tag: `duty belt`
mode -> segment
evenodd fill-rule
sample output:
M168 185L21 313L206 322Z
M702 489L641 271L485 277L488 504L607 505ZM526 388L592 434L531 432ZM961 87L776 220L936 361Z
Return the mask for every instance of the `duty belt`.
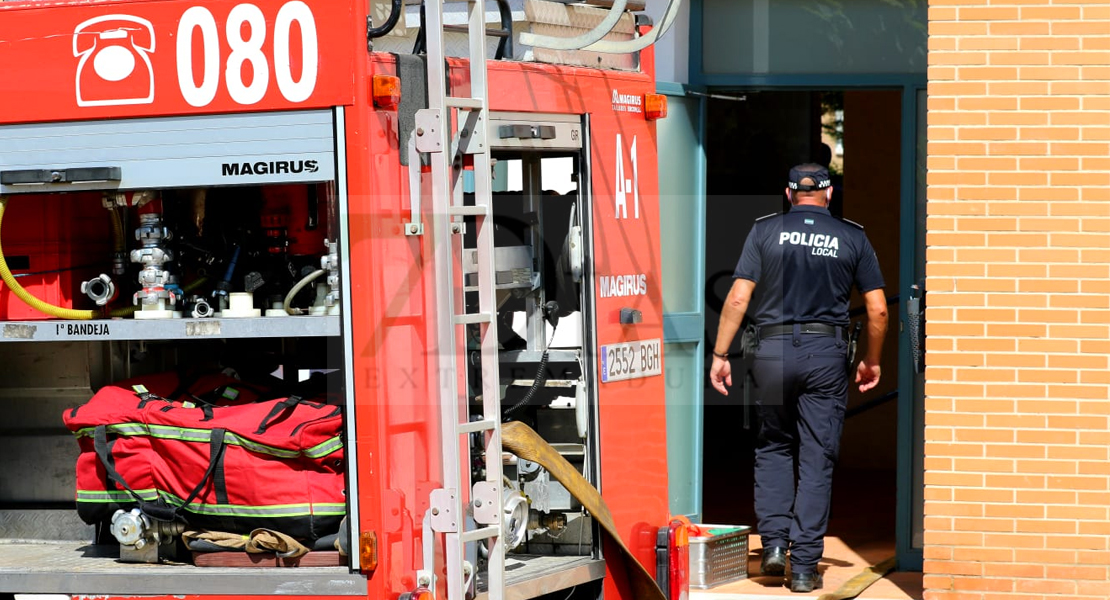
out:
M812 322L814 323L804 323L798 324L802 334L814 334L830 336L845 336L848 327L831 325L823 323ZM781 325L775 325L759 327L759 338L763 339L776 336L789 335L793 334L795 324L783 324Z

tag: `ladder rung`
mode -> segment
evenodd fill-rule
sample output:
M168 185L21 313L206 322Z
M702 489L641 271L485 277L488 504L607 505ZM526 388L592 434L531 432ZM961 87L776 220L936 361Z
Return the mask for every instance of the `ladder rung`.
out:
M500 533L500 528L496 526L488 526L477 529L463 532L460 536L463 542L466 543L497 537Z
M473 206L451 206L448 210L450 216L487 216L489 213L488 205L477 205Z
M458 97L447 96L444 99L446 106L465 109L478 110L483 108L483 102L480 98Z
M455 315L454 320L455 324L461 325L474 324L488 323L492 322L492 317L490 313L468 313L464 314Z
M482 421L477 421L460 424L457 430L459 434L473 433L483 431L492 430L497 427L497 421L491 420L480 420Z

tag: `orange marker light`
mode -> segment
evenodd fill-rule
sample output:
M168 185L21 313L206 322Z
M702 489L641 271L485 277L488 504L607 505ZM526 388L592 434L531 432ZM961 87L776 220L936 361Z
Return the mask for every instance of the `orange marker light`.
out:
M662 94L645 94L644 101L645 117L648 121L667 117L667 97Z
M359 560L360 570L364 572L371 572L376 570L378 562L377 545L376 533L369 531L365 531L360 533L359 542Z
M380 74L373 75L372 94L375 107L388 110L396 109L399 104L401 96L401 92L400 79L395 76Z

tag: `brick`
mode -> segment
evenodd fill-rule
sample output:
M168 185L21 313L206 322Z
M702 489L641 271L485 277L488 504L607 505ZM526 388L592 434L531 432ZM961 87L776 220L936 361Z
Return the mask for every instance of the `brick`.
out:
M1015 531L1023 533L1064 534L1074 534L1078 532L1078 528L1075 520L1033 520L1017 519L1015 526Z
M1021 231L1037 231L1041 232L1060 231L1079 231L1081 224L1080 219L1076 218L1069 219L1063 218L1021 218L1018 229Z
M1027 592L1041 594L1061 594L1074 595L1076 588L1075 582L1065 581L1041 579L1019 579L1014 582L1014 590L1020 592Z
M938 140L932 134L936 132L932 128L936 126L947 125L988 125L988 114L984 112L962 111L957 112L943 113L938 113L931 115L929 119L930 131L930 140ZM935 74L931 73L929 76L932 80L937 78ZM1048 115L1044 115L1046 125L1048 121Z
M1074 311L1051 309L1023 309L1018 312L1017 322L1044 323L1073 323L1078 322L1077 315Z
M1077 434L1075 432L1063 431L1049 431L1039 430L1025 431L1020 430L1016 432L1017 443L1051 444L1072 444L1076 443Z
M989 517L1010 518L1044 518L1045 514L1045 507L1034 505L1010 504L987 504L982 506L984 510L984 514ZM1011 552L1005 551L1004 554L1009 554L1012 556Z
M1019 139L1024 140L1047 140L1051 141L1072 140L1080 140L1080 128L1076 127L1021 127L1019 130Z
M1001 546L1015 548L1042 548L1046 547L1046 541L1044 536L1025 534L996 532L984 535L984 543L990 546Z
M1085 127L1081 129L1081 139L1088 141L1101 140L1110 140L1110 127Z
M1052 154L1059 156L1090 156L1103 157L1110 153L1110 143L1102 142L1061 142L1050 144L1050 150Z
M1103 490L1110 489L1110 486L1106 477L1092 476L1080 476L1049 476L1048 483L1053 489L1066 490Z
M1110 327L1094 325L1052 325L1049 331L1050 335L1055 336L1082 339L1104 339L1110 336Z
M1080 343L1074 340L1042 339L1024 339L1017 341L1018 351L1025 352L1054 353L1075 353L1079 351Z
M1016 463L1016 467L1019 472L1026 473L1074 475L1078 473L1077 466L1074 462L1068 461L1036 460L1031 460L1019 459Z
M1011 140L1018 139L1018 129L1013 127L969 127L962 127L957 130L957 138L961 141L1002 140ZM1102 138L1093 138L1085 134L1083 139L1104 139ZM1078 134L1075 138L1067 138L1079 140ZM1033 139L1045 139L1043 138L1030 138Z
M1080 356L1047 356L1047 367L1052 368L1094 369L1105 369L1110 368L1107 356L1078 355Z
M1051 63L1051 54L1043 51L1021 51L1017 52L993 52L988 55L987 60L987 64L994 66L1018 66L1049 65L1055 63ZM1002 79L1000 76L991 79Z
M1013 591L1014 584L1011 580L976 577L956 577L954 584L955 590L972 590L985 591L1006 592Z
M1034 6L1020 8L1020 18L1023 20L1047 20L1051 21L1068 20L1077 20L1082 18L1082 12L1080 7L1074 6Z
M1020 169L1024 171L1034 170L1055 171L1075 171L1079 169L1079 159L1074 157L1029 157L1019 159Z
M1088 429L1099 430L1106 430L1110 424L1110 420L1105 417L1082 416L1047 415L1047 423L1048 427L1056 429L1061 429L1084 430Z
M1078 50L1082 47L1080 38L1055 36L1047 36L1045 37L1028 37L1016 38L1018 42L1018 47L1022 50L1043 50L1047 51L1060 50Z
M982 486L983 477L981 474L969 473L934 472L925 472L924 477L925 485L968 487Z
M1021 49L1018 38L1006 37L962 37L955 38L957 46L960 51L991 50L1017 50ZM1058 49L1061 50L1078 50L1081 48L1077 40L1074 46L1070 45Z
M973 97L960 97L956 98L956 103L960 111L1016 111L1019 107L1020 99L1016 97L1000 97L996 96L980 97ZM930 121L932 117L930 114Z
M976 52L956 51L954 52L930 52L928 55L928 65L987 65L987 53L983 52Z
M982 171L1013 171L1017 170L1019 159L1004 157L972 157L962 156L957 159L957 168L961 170ZM1070 159L1075 161L1078 167L1078 159ZM1037 158L1042 161L1051 159ZM987 147L983 145L984 153ZM1023 158L1019 160L1033 160Z
M1025 504L1045 504L1074 505L1076 502L1076 495L1074 491L1054 490L1015 490L1015 502Z
M1006 155L1019 156L1043 156L1049 153L1049 143L1041 142L1019 141L1021 142L994 142L990 143L989 148L990 154L994 156ZM1049 116L1043 113L1031 112L1029 113L1015 113L1015 115L1038 115L1042 118ZM1003 116L997 113L991 113L992 123Z
M1027 188L1019 188L1019 199L1023 201L1038 201L1042 202L1065 201L1078 201L1080 198L1080 190L1076 188L1044 187L1031 187Z
M1019 401L1016 406L1018 413L1035 413L1041 415L1073 415L1078 413L1078 403L1072 400L1050 399L1043 399L1035 401ZM1047 421L1045 423L1047 427Z
M1077 552L1063 549L1042 549L1036 550L1014 549L1014 561L1018 563L1030 563L1050 565L1067 565L1076 563Z
M991 95L1028 97L1029 96L1043 96L1049 94L1050 90L1050 83L1046 81L996 81L988 83L988 91Z
M1110 94L1110 82L1088 81L1053 81L1050 85L1050 90L1053 95L1106 95Z
M1020 354L990 354L986 356L985 366L992 367L1010 367L1019 368L1040 369L1046 367L1046 360L1043 356ZM1019 375L1019 381L1036 381L1036 379L1029 378L1022 380Z
M968 338L957 340L955 344L957 350L963 352L1012 352L1017 350L1017 341L1010 339L980 338Z
M1107 448L1094 446L1049 446L1047 449L1048 458L1067 460L1108 460ZM1104 508L1101 510L1108 510Z
M1051 53L1051 63L1054 65L1105 65L1110 63L1110 52L1100 51L1066 52L1057 51Z
M1045 36L1053 33L1050 22L993 22L989 24L989 30L990 35L999 36ZM960 35L968 35L970 34L964 33ZM967 23L968 26L974 23Z
M1073 562L1083 565L1105 565L1110 564L1110 551L1088 551L1087 550L1077 552L1077 557Z
M987 145L984 143L962 142L958 143L948 142L929 142L927 146L927 152L931 155L956 155L960 156L961 160L968 160L961 157L967 156L984 156L987 152ZM1016 168L1016 161L1013 161L1013 168ZM974 170L987 170L985 169L971 169ZM966 167L959 167L963 169Z
M929 95L944 96L964 96L985 95L987 91L987 87L985 82L929 82L927 86L927 92Z
M1039 398L1043 398L1047 387L1041 384L1020 384L1012 383L994 384L988 384L985 391L988 397L1006 397L1016 399Z
M1050 124L1054 126L1079 125L1079 126L1100 125L1110 125L1110 114L1092 111L1086 111L1084 112L1058 112L1048 115Z
M1051 35L1070 36L1099 35L1105 35L1106 31L1106 23L1094 22L1078 22L1059 21L1051 23Z
M1018 291L1025 293L1036 293L1040 292L1055 293L1077 293L1079 289L1078 281L1052 279L1050 280L1023 280L1018 283Z
M1050 519L1091 520L1100 521L1106 521L1108 512L1107 507L1075 506L1048 506L1045 510L1045 517Z
M929 444L930 449L927 455L932 456L950 458L956 457L965 458L982 458L984 454L984 447L980 444L933 442Z
M958 15L960 22L989 20L993 21L1002 20L1017 20L1021 14L1019 9L1015 7L962 7L958 9Z
M1045 567L1040 565L1028 564L987 564L983 566L983 576L988 577L1015 578L1043 578L1045 574Z
M1075 66L1029 66L1020 68L1020 79L1024 81L1043 81L1056 82L1064 80L1079 80L1081 76L1081 69Z
M1044 448L1025 444L1000 444L992 443L986 449L987 457L996 458L1027 459L1044 459L1046 452ZM1013 432L1006 432L1010 437L1011 442L1014 436Z
M1052 111L1074 111L1079 110L1081 106L1079 98L1065 97L1024 97L1019 99L1020 110Z

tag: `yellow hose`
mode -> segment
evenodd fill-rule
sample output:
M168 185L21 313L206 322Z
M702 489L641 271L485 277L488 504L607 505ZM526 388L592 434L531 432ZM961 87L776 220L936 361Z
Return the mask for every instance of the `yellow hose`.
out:
M0 242L0 276L7 287L21 300L32 308L48 315L64 319L75 320L89 320L97 317L98 311L69 309L56 306L36 298L22 287L11 273L2 250L2 242ZM8 202L8 198L0 196L0 224L2 224L3 215Z

